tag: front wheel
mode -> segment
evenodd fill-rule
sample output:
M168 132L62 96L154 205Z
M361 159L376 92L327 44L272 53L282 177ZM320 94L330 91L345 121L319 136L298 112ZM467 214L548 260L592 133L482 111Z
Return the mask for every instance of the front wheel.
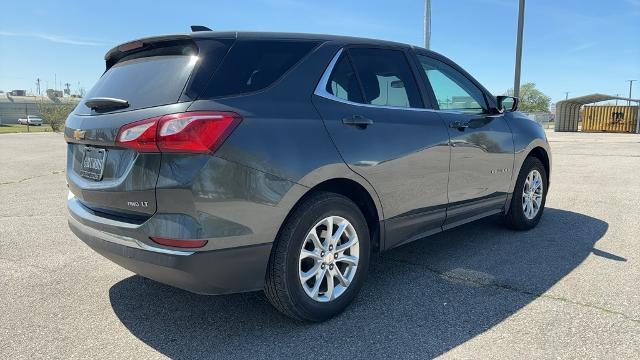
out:
M370 255L370 242L367 222L356 204L342 195L331 193L317 193L302 201L288 218L274 244L268 267L265 283L265 293L270 301L279 311L292 318L304 321L323 321L341 312L350 304L357 294L366 276Z
M527 230L536 226L540 220L545 206L548 181L546 169L540 160L534 157L528 157L524 162L519 173L510 204L509 211L505 216L506 224L511 228L518 230Z

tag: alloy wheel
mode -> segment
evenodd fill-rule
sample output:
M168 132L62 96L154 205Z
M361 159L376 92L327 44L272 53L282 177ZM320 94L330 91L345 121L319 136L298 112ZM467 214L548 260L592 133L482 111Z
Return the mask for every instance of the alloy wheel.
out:
M533 168L528 174L524 184L522 196L522 206L525 217L530 220L534 219L539 212L542 205L542 201L544 188L542 177L539 171Z
M329 216L318 222L307 234L301 249L299 259L299 279L306 294L315 301L322 302L329 302L341 296L352 282L357 270L360 252L358 237L354 227L348 220L339 216Z

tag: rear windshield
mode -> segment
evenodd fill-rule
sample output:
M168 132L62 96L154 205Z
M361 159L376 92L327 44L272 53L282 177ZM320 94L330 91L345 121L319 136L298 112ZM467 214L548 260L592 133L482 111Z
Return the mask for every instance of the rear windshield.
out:
M318 45L318 41L300 40L238 40L231 48L220 67L216 72L201 98L213 98L253 92L266 88L272 84L314 48Z
M123 111L172 104L181 101L189 101L198 98L213 98L253 92L267 87L277 80L316 46L319 42L304 40L244 40L236 41L229 39L199 39L195 42L181 43L170 43L171 46L153 45L120 58L117 63L109 68L86 95L85 99L100 97L116 98L126 100L131 105ZM88 107L80 105L76 110L76 114L92 114Z
M177 102L197 60L197 56L153 56L151 57L144 57L117 63L107 71L103 75L87 94L86 99L97 97L108 97L122 99L128 101L131 106L126 110L131 110L148 107L168 104Z

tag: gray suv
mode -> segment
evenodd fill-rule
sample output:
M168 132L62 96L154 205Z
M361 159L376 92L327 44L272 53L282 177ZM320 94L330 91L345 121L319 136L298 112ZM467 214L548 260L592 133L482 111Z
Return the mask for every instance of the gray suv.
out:
M549 184L551 153L542 127L517 111L517 98L493 95L457 65L437 53L403 44L360 38L305 34L198 31L190 34L145 38L120 45L106 53L106 71L66 121L69 227L83 242L108 259L144 277L200 294L223 294L263 289L273 305L287 316L306 321L322 321L342 311L355 298L365 279L372 255L492 214L502 214L510 227L523 230L536 226L542 215Z

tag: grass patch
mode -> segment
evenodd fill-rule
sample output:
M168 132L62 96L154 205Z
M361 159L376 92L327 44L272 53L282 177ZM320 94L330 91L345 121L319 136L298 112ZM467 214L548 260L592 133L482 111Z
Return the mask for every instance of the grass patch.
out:
M18 133L37 132L41 133L42 132L52 132L51 128L48 124L44 124L40 126L31 126L27 127L26 125L16 124L0 124L0 134L13 133Z

